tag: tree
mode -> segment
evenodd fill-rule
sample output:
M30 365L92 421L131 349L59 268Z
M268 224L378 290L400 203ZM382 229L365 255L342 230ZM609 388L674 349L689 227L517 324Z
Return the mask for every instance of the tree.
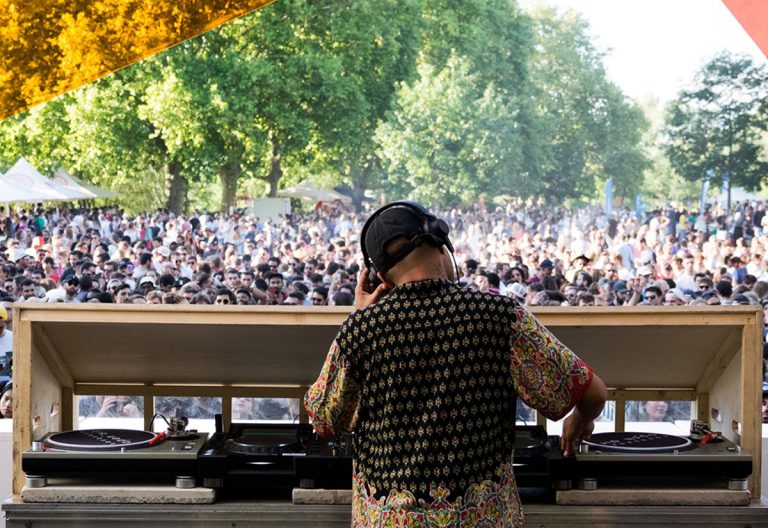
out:
M380 128L378 135L382 155L390 172L389 190L392 195L409 196L428 202L451 203L471 201L483 193L521 195L529 190L520 174L522 163L522 137L515 126L515 109L507 105L493 85L478 93L477 78L468 72L469 66L459 58L453 58L436 76L427 64L421 67L421 80L412 86L403 88L401 95L401 108L390 121Z
M454 202L470 200L484 194L510 193L517 196L532 191L537 181L526 171L535 141L526 141L526 131L522 124L532 121L527 61L532 47L530 30L527 20L516 7L505 0L459 2L452 0L432 0L424 4L424 27L418 68L419 78L403 86L398 96L396 109L380 127L377 136L384 167L389 176L385 186L389 193L404 196L411 195L425 201Z
M727 180L730 206L730 188L735 184L750 190L758 188L762 179L768 172L768 161L765 147L761 143L761 136L768 128L768 68L754 65L750 58L723 52L712 59L697 73L690 88L682 90L668 108L664 128L665 151L673 168L689 181L698 181L711 169L713 186L720 186Z
M594 198L598 185L613 177L617 196L633 197L642 180L642 173L648 162L642 147L642 136L647 124L640 109L626 98L616 86L607 80L602 62L603 54L593 46L586 22L574 11L565 11L562 15L552 7L540 6L531 11L536 39L535 52L531 59L531 76L536 98L536 119L532 126L536 128L539 145L537 166L531 169L539 174L542 193L548 201L558 202L568 198Z

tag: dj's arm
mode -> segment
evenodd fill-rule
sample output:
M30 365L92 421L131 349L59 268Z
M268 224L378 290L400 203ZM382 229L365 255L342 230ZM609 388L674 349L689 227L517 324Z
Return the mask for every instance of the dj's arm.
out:
M607 398L607 389L601 378L593 373L591 382L576 405L573 412L564 421L561 442L561 448L566 456L574 455L582 440L588 440L594 428L594 421L601 413Z
M515 308L515 318L511 340L511 371L515 388L521 399L529 406L536 409L548 418L555 421L561 419L575 406L579 407L577 418L583 418L578 424L586 426L601 412L603 403L597 395L602 393L599 388L604 386L601 380L594 375L591 368L562 343L534 317L518 304ZM590 390L596 380L595 386Z
M359 383L350 375L348 363L340 351L338 344L334 340L318 378L305 395L304 402L313 426L320 437L332 437L344 432L348 432L354 429L356 425L361 392Z

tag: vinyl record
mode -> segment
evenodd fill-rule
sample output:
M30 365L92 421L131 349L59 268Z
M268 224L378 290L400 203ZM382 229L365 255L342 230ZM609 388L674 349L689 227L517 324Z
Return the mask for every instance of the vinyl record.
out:
M147 447L149 443L156 435L152 432L136 430L114 429L91 429L54 433L46 439L45 444L49 448L77 451L109 451Z
M692 442L687 438L678 436L656 433L634 432L609 432L593 434L590 440L583 442L592 448L604 451L634 453L661 453L692 448Z

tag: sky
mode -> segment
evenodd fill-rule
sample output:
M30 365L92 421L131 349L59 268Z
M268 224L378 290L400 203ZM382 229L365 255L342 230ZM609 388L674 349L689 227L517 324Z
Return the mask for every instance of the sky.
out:
M608 77L632 98L641 98L649 94L655 95L662 104L676 97L677 92L691 82L696 72L709 60L722 50L749 55L758 64L768 64L768 60L721 0L518 0L524 9L540 2L562 9L568 8L581 12L588 23L597 48L608 53L604 62Z

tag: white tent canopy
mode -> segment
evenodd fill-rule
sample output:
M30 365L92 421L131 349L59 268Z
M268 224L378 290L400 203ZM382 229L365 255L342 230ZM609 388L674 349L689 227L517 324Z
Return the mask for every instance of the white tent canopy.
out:
M60 186L69 189L76 190L90 194L92 198L113 198L119 196L116 192L83 182L83 181L71 175L65 170L63 168L59 168L54 172L53 181Z
M37 201L36 195L31 189L19 188L12 186L4 181L2 173L0 175L0 203L25 202L32 202Z
M48 201L67 201L94 197L92 193L80 190L63 187L39 173L36 169L23 158L20 158L13 167L0 177L4 185L0 193L0 202L5 203L23 201L37 202Z
M331 189L320 189L307 180L303 180L298 185L280 190L278 190L277 195L283 197L299 198L304 200L318 202L322 201L327 202L338 200L344 203L351 203L351 198Z
M740 187L731 187L731 203L734 204L737 202L753 202L765 200L765 199ZM727 191L722 191L717 197L712 200L710 200L721 204L721 206L726 206L728 199L728 195Z

